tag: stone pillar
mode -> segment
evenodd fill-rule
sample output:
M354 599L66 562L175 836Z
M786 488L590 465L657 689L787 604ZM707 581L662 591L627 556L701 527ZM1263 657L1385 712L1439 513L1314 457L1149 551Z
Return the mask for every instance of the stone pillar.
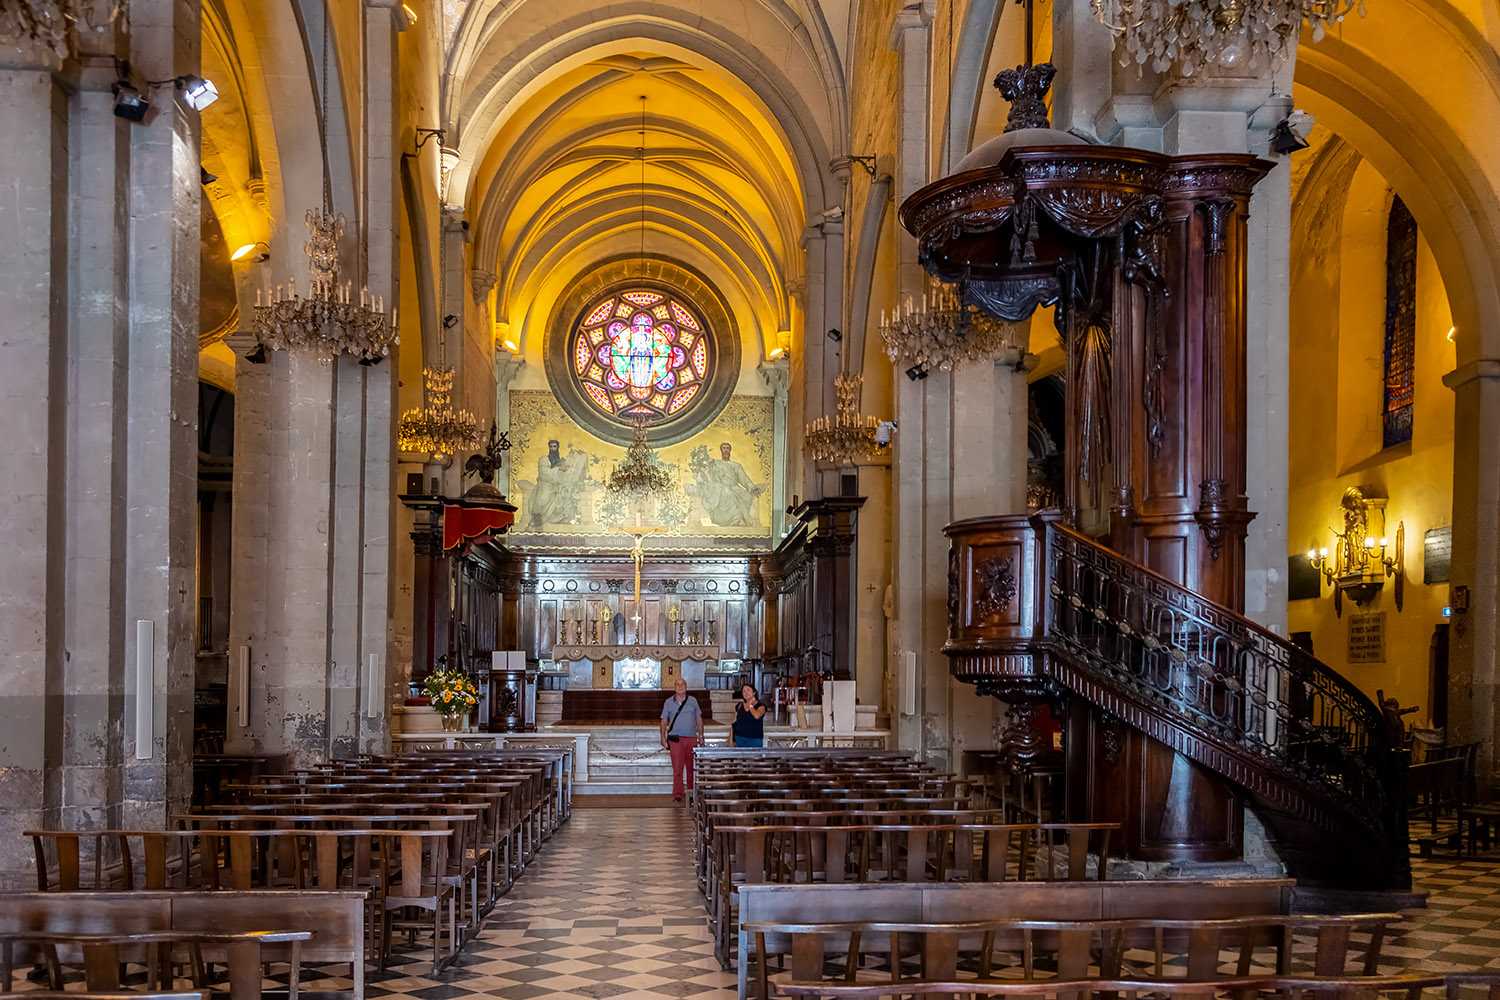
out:
M363 367L363 504L359 668L362 692L361 750L377 753L389 749L390 707L399 680L390 665L398 660L393 637L392 578L396 561L394 496L398 488L395 452L397 346L383 364ZM401 0L366 0L366 17L364 102L366 127L366 214L367 282L371 291L390 303L400 302L398 280L400 263L398 210L402 202L398 167L399 105L396 88L399 72L399 34L410 25ZM410 321L407 328L415 334L419 325Z
M787 456L788 428L787 423L789 362L783 358L775 361L763 361L757 369L773 394L773 421L772 504L771 520L773 545L777 543L786 529L787 483Z
M67 385L68 208L70 143L67 93L39 56L0 67L0 132L29 141L0 144L0 173L9 189L27 194L0 202L0 229L9 235L0 244L0 313L5 316L6 363L0 366L0 391L6 401L7 433L0 437L0 467L6 479L0 509L6 532L6 573L0 576L0 635L7 649L6 668L0 672L0 720L8 737L0 745L0 793L7 807L0 811L0 885L10 888L36 887L24 830L56 823L59 819L62 710L61 685L63 677L66 503L64 495L66 412L62 405Z
M126 439L129 314L120 304L128 301L128 233L119 221L130 202L131 126L114 115L114 36L85 33L78 40L81 47L79 89L73 100L72 223L75 233L64 272L54 271L53 279L66 284L71 319L66 354L71 371L68 390L52 404L65 412L66 487L48 498L66 512L65 556L57 561L67 578L62 661L64 701L57 824L67 828L119 826L124 792L125 727L134 723L124 713L126 666L121 638L126 634L125 607L120 599L126 568L117 483L127 467Z
M1002 514L1026 513L1028 390L1026 372L1035 359L1019 350L987 363L975 364L953 373L952 420L951 520ZM992 698L977 695L974 686L949 678L950 727L953 758L950 766L957 766L963 749L991 748L1004 707ZM1036 710L1028 703L1027 720Z
M832 415L834 410L833 380L840 370L841 342L830 338L829 331L839 329L842 322L843 222L841 212L805 229L801 243L805 257L806 280L801 381L802 399L801 412L807 423L819 415ZM839 494L838 472L822 469L804 455L800 497L804 500Z
M897 689L897 712L893 721L899 746L944 766L948 766L950 693L948 665L940 650L946 636L947 545L942 529L951 517L952 375L937 370L918 382L896 373L896 418L901 428L894 445L894 592ZM898 9L888 38L900 61L898 139L893 175L895 200L898 205L927 183L931 141L929 99L930 26L936 3L925 0ZM897 230L897 299L920 297L925 281L912 235ZM916 709L911 715L900 711L903 702Z
M1483 358L1465 362L1443 379L1455 395L1452 565L1450 575L1453 611L1450 632L1448 742L1481 742L1477 772L1492 783L1496 780L1497 658L1497 623L1500 619L1500 538L1495 529L1500 520L1500 440L1492 431L1500 422L1500 360Z
M126 460L123 507L126 571L124 582L127 720L136 709L135 700L149 696L153 702L151 746L127 730L122 822L127 826L163 826L169 814L185 808L191 799L195 597L193 583L197 472L198 273L201 205L199 113L182 103L169 88L154 94L160 110L152 122L130 128L129 299ZM199 70L202 7L192 0L142 0L131 7L130 61L144 79L169 79ZM136 685L137 637L146 634L141 622L150 622L154 640L152 685L149 694Z

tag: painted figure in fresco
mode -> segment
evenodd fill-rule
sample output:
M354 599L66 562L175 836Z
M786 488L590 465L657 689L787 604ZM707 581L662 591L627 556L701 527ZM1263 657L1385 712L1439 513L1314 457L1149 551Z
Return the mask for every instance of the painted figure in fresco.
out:
M528 528L539 529L546 524L565 524L578 523L580 516L580 494L585 484L588 462L587 455L570 448L567 457L561 456L559 440L548 440L548 454L538 460L536 483L530 494Z
M731 527L757 527L759 523L756 501L765 486L752 483L741 464L731 458L731 444L725 442L720 445L721 458L708 461L695 471L696 489L699 499L714 525Z

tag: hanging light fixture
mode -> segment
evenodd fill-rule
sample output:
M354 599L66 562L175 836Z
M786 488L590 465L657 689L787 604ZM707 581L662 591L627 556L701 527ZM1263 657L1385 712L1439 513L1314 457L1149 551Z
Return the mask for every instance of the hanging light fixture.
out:
M647 442L648 420L644 415L632 418L633 440L626 453L626 460L615 466L606 484L607 491L626 500L641 499L651 494L667 494L673 485L671 475L665 467L652 459L652 450Z
M1024 325L1004 323L991 317L966 302L956 286L930 281L919 302L910 297L888 316L882 311L881 332L890 360L907 362L911 367L907 374L915 380L935 369L949 371L979 360L991 359L1002 352L1023 345ZM921 375L912 375L910 370L920 371Z
M1311 28L1313 42L1320 41L1330 25L1337 25L1352 11L1365 16L1364 0L1090 0L1099 20L1113 32L1121 66L1148 66L1160 73L1175 65L1184 77L1214 63L1230 70L1245 64L1270 64L1285 57L1305 21Z
M48 52L60 63L68 57L67 28L70 23L80 30L87 28L102 33L124 14L126 5L120 0L6 0L0 7L0 44L9 45L31 44L39 46Z
M398 425L398 445L402 451L428 453L434 462L441 462L463 450L474 447L482 441L477 417L465 409L453 409L451 397L455 369L441 365L423 367L425 406L403 412Z
M862 374L843 373L835 377L836 411L835 416L820 415L806 428L804 438L808 453L814 461L825 461L837 465L848 465L873 454L877 448L876 435L878 423L873 416L862 415L859 411L859 400L863 379Z
M345 229L345 218L332 212L331 181L324 171L323 204L319 210L308 210L304 219L310 236L304 244L311 279L305 296L298 294L295 274L285 282L258 289L252 330L260 346L277 350L310 349L326 361L345 353L367 362L378 362L389 354L390 346L399 342L395 305L386 316L383 297L370 294L367 286L362 287L356 303L351 281L340 281L339 241ZM324 0L322 97L319 113L320 140L325 162L328 156L327 128L328 98L328 8Z

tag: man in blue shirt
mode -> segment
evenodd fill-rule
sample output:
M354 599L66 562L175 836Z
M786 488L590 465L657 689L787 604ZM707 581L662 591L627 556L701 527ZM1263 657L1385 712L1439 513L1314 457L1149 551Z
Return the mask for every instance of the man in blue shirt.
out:
M688 696L686 681L679 677L674 686L674 695L666 700L661 715L661 743L669 752L673 776L673 797L676 802L683 802L684 788L690 791L693 787L692 763L694 750L703 738L703 721L701 709L696 698Z

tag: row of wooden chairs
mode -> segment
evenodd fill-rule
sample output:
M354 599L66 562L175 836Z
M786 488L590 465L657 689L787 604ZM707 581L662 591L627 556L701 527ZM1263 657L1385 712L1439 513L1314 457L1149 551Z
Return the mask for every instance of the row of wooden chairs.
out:
M261 775L228 789L236 801L174 818L180 828L172 831L33 831L40 889L53 892L88 889L228 891L295 890L357 890L368 896L368 948L384 968L397 930L430 935L435 971L449 964L478 929L483 916L535 856L541 844L568 815L570 804L560 786L570 772L565 751L427 753L409 758L364 758L281 775Z
M1076 983L1094 980L1200 981L1270 975L1377 976L1387 929L1402 919L1395 912L1351 915L1260 915L1199 919L1151 918L1084 920L1001 919L948 922L853 921L747 922L744 930L754 938L754 995L767 1000L779 983L772 980L772 960L784 967L780 979L804 987L835 984L899 987L901 992L928 980L962 984L962 988L997 980Z
M146 989L155 992L170 989L176 982L175 967L184 967L194 987L207 989L213 964L217 961L226 966L230 1000L261 1000L262 977L268 961L263 946L284 945L289 947L287 999L296 1000L301 976L301 944L313 937L310 930L227 933L160 931L113 934L36 931L0 933L0 993L9 994L14 989L17 966L41 965L49 991L65 990L64 964L81 966L85 990L117 993L122 987L122 971L131 962L144 968Z
M698 868L718 955L726 967L737 928L737 893L739 885L758 884L1052 880L1099 878L1106 874L1111 824L1008 823L1006 811L976 808L966 783L909 758L841 749L833 752L709 754L696 764L695 814L698 830Z

